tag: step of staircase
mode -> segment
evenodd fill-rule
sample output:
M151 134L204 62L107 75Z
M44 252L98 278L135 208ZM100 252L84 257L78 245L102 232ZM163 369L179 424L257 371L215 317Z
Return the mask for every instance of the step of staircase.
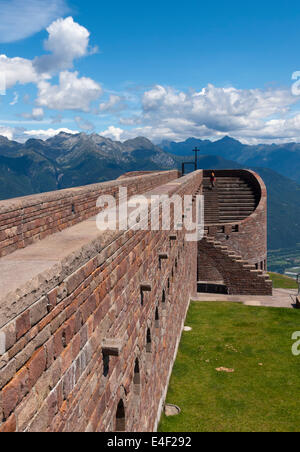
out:
M229 260L232 264L227 263L225 267L233 269L237 272L238 278L235 277L231 280L229 280L231 285L230 290L235 293L239 294L258 295L272 295L272 287L273 283L270 279L268 274L262 270L255 268L255 265L251 264L221 242L213 239L213 238L206 235L203 239L204 243L209 247L212 247L215 253L222 253L225 259ZM215 256L216 262L221 258Z
M217 177L215 187L211 187L210 179L206 176L203 181L204 204L205 224L216 224L229 223L243 220L253 213L257 205L257 203L253 189L246 180L238 177Z

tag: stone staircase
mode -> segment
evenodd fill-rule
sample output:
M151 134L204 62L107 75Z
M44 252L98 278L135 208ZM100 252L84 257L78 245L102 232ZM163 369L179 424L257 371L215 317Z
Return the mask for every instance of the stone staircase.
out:
M204 178L203 181L204 206L204 213L205 223L212 224L219 223L220 220L219 203L218 191L217 186L211 190L211 184L209 178Z
M256 269L255 265L250 264L236 253L212 237L206 235L198 245L200 250L204 252L214 260L216 267L223 276L224 282L228 290L228 294L247 295L272 295L272 282L269 277L269 275L262 270Z
M252 186L246 181L239 177L217 177L216 186L212 189L209 177L204 177L203 184L203 189L205 205L205 224L218 224L231 223L243 220L253 213L257 205L257 201Z

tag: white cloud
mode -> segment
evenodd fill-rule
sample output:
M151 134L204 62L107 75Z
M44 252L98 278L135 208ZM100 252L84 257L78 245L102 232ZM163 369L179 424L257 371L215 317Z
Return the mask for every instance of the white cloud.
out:
M19 96L17 92L14 92L14 97L12 101L10 103L11 106L13 106L17 104L19 99Z
M60 73L59 78L59 85L52 85L48 82L44 81L38 83L38 96L36 102L39 106L62 111L63 110L75 110L88 112L90 109L90 103L93 101L98 99L102 93L102 89L100 85L91 79L86 77L78 78L78 72L71 72L65 71Z
M39 57L33 60L18 57L10 58L5 55L0 55L0 72L4 77L6 89L10 88L17 84L25 85L31 83L37 84L44 80L50 79L54 74L59 73L62 69L66 69L73 66L73 60L87 55L91 53L89 46L89 38L90 34L88 30L75 22L71 16L65 19L59 19L51 24L47 29L49 33L49 37L45 44L45 48L52 53Z
M243 90L239 90L233 87L225 88L218 88L210 84L199 92L178 92L172 88L159 86L156 86L151 90L145 93L142 100L145 118L153 119L159 115L159 119L182 118L186 119L198 124L204 125L210 129L221 130L225 131L243 127L247 124L253 124L257 121L275 114L281 114L287 112L290 106L299 100L293 96L289 90L261 90L257 89Z
M240 133L236 135L236 138L246 143L252 144L265 143L283 143L288 141L293 142L300 142L300 114L298 111L294 116L286 118L278 119L272 119L265 121L261 128L257 129L246 128L240 131Z
M8 127L0 126L0 136L3 136L9 139L9 140L13 140L14 136L14 129L10 127Z
M12 87L18 83L23 85L31 83L36 83L40 80L46 77L45 75L41 76L35 70L31 61L30 60L17 57L13 58L9 58L5 55L0 55L0 71L4 76L7 89Z
M35 138L42 139L44 140L52 137L55 136L61 132L63 132L71 134L76 134L80 132L72 130L71 130L67 128L54 129L50 128L51 129L43 130L28 130L24 131L24 135L28 138Z
M102 113L114 113L119 112L124 109L126 108L126 106L121 96L116 95L110 95L109 100L106 102L100 104L99 107L99 111Z
M218 88L210 84L200 91L178 91L171 87L157 85L145 92L142 98L143 113L127 118L121 119L120 124L136 126L129 131L123 131L122 137L130 135L144 135L156 142L162 139L182 140L191 136L216 139L226 134L246 140L247 138L259 136L263 139L268 140L291 136L300 138L300 128L297 120L286 119L286 115L291 115L291 106L299 101L299 97L295 97L288 89L257 89L243 90L232 87Z
M88 112L93 101L98 99L102 93L102 89L100 85L89 77L79 77L78 72L60 71L73 66L74 59L82 57L92 53L96 49L90 49L89 44L90 33L87 29L75 22L71 16L65 19L59 19L52 23L47 29L49 36L45 43L45 47L50 53L32 61L28 59L18 57L10 58L5 55L0 55L0 72L4 79L4 89L10 88L18 84L24 85L32 83L37 85L38 95L35 102L38 107L47 108L61 111L66 110L71 110ZM24 118L41 120L44 116L41 108L33 110L31 114L23 114ZM118 101L113 96L106 108L113 108ZM59 84L53 85L50 81L54 75L59 74ZM18 99L16 96L11 105L15 105Z
M0 43L7 43L12 42L26 38L40 31L49 25L54 20L67 12L67 8L64 0L10 0L1 0L0 33Z
M104 131L100 132L100 134L101 136L110 138L114 140L120 141L121 137L123 138L124 132L124 130L116 127L114 126L110 126Z
M24 142L31 138L33 138L45 140L54 136L55 136L61 132L72 134L76 134L80 132L76 130L72 130L68 128L63 128L55 129L51 128L47 129L27 130L21 127L17 127L1 126L0 124L0 136L4 136L11 140L14 140L20 142Z
M43 120L44 116L44 110L41 108L33 108L32 113L23 113L22 116L26 119L31 119L36 121L40 121Z
M81 58L89 54L94 51L89 49L89 40L90 34L88 30L74 21L72 17L68 17L64 19L61 18L52 23L47 29L49 36L44 44L45 50L49 51L50 55L44 55L38 58L34 61L34 65L40 73L55 72L72 68L74 59Z

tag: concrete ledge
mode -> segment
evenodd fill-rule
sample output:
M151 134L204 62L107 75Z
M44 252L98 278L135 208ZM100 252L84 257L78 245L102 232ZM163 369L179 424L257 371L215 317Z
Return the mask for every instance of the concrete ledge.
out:
M120 339L103 339L102 346L102 350L103 354L111 356L120 356L123 348L124 346L124 340Z
M243 295L234 295L212 294L198 293L193 295L192 300L197 301L204 301L215 302L222 301L235 302L242 303L248 306L260 306L278 308L286 308L293 309L295 306L297 294L297 290L289 289L273 289L273 296Z

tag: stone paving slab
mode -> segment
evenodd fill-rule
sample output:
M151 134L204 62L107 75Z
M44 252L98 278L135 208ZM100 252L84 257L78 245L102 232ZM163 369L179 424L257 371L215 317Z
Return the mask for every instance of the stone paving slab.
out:
M200 293L196 294L193 298L194 301L220 301L239 302L245 305L250 306L262 306L278 308L280 307L293 309L295 307L297 294L297 289L273 289L273 296L246 296L215 294L210 294Z

